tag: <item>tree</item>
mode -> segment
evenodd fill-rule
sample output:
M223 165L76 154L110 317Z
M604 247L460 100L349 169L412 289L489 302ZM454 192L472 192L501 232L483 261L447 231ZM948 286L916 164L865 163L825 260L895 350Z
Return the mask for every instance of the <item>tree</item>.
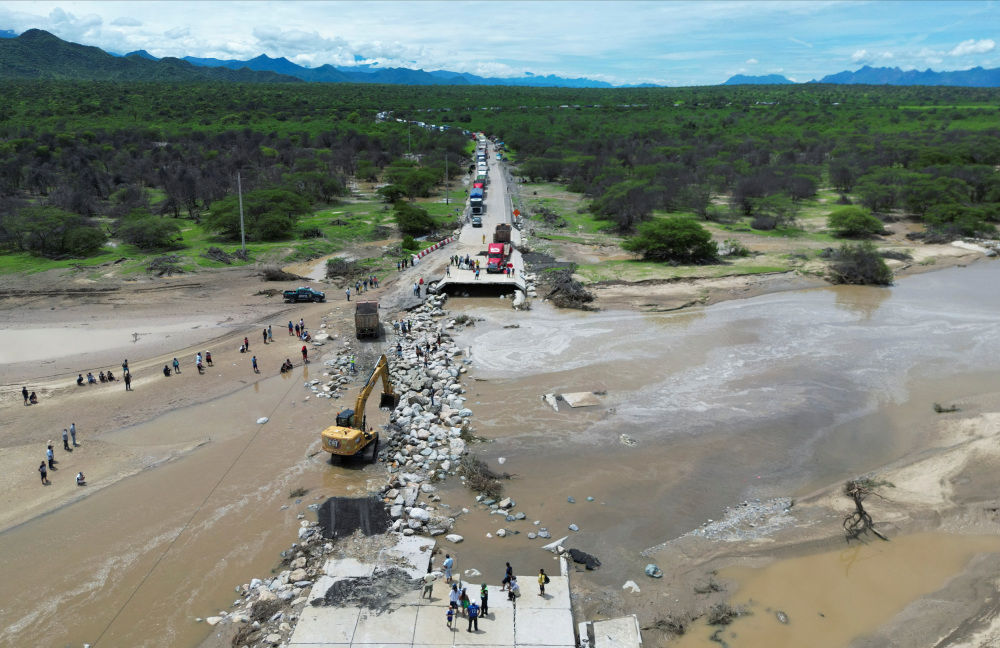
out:
M844 243L839 250L832 254L833 261L830 268L832 281L839 284L868 285L880 285L884 286L893 284L893 273L879 254L874 244L869 241L854 244Z
M618 229L623 232L631 230L636 224L649 218L655 205L656 197L655 192L644 182L630 181L616 184L612 186L601 196L591 203L590 210L598 218L614 221Z
M122 218L118 226L117 233L118 238L143 250L161 249L173 247L181 236L181 229L178 223L174 220L153 217L147 212L137 210Z
M866 236L883 232L884 228L882 221L860 208L852 205L834 210L827 217L828 227L839 236L849 237Z
M425 209L416 206L405 202L397 202L394 206L394 217L401 232L412 235L422 235L430 233L434 228L435 224L432 218Z
M311 205L306 199L287 190L255 190L243 196L245 229L248 238L252 240L272 241L286 237L293 232L298 216L311 213ZM240 237L240 218L238 196L232 195L211 204L211 211L203 218L203 226L207 231L220 233L229 238L234 239Z
M718 245L712 240L711 233L695 221L686 218L670 217L640 224L638 235L624 242L622 247L628 251L641 254L645 260L693 264L711 263L718 258Z

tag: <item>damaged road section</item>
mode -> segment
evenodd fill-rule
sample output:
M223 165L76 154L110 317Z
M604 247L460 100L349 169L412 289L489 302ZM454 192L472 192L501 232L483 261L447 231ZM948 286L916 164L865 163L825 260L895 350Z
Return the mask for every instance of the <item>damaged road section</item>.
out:
M381 613L389 609L397 598L405 593L419 588L421 581L413 579L405 570L392 567L385 571L375 573L372 577L347 578L336 581L327 590L324 596L313 599L310 603L314 606L357 606Z

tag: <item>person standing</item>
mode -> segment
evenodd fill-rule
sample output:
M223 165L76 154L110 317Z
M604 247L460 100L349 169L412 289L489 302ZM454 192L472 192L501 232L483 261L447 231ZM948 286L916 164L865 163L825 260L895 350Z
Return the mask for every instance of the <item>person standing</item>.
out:
M480 607L473 602L468 607L468 616L469 622L467 630L469 632L473 632L473 627L477 633L478 631L478 618L480 611Z
M353 353L350 357L350 370L352 373L356 373L355 355L354 357Z
M454 610L450 605L447 610L446 616L447 622L447 626L451 631L453 628ZM44 480L44 475L43 478Z
M256 356L252 356L252 366L254 373L260 374L258 367Z
M424 585L423 590L421 597L422 598L426 595L429 600L433 600L432 597L433 584L436 579L436 574L432 573L427 573L423 578Z
M122 365L122 369L124 374L130 373L129 372L128 362L126 358Z
M22 393L21 391L24 401L24 405L28 406L29 395L28 391L24 385L22 388Z
M263 337L263 343L266 345L268 342L268 332L266 328L265 328L262 333Z
M449 594L449 609L457 612L459 608L460 594L458 590L457 584L453 584L451 590Z
M74 447L78 446L76 439L76 430L75 423L71 423L69 430L69 432L72 438L72 443Z
M349 285L346 289L346 295L347 301L350 301L350 297L351 293ZM292 328L291 323L290 321L289 328L289 332L291 335L291 330Z
M125 375L124 373L124 379L126 391L132 391L131 386L131 375L130 373L126 373Z
M180 372L180 365L178 360L176 357L173 359L173 363L174 373L179 374Z
M540 590L539 596L544 596L545 592L545 586L549 581L549 577L545 574L544 569L540 569L538 577L538 582Z
M205 361L207 365L208 366L214 366L213 364L212 357L210 352L206 351L205 356Z
M48 467L51 470L55 470L54 463L55 462L54 455L53 446L50 440L47 446L46 457L47 457Z
M39 466L38 471L40 472L42 485L46 485L50 482L47 477L47 471L46 464L43 460Z
M71 451L69 444L69 436L68 429L63 429L62 434L62 438L64 446L64 451Z
M488 596L489 594L487 585L484 581L481 586L481 616L486 617L488 614Z
M300 325L300 330L305 331L305 328L304 319L300 318L299 327Z
M301 351L304 363L308 363L308 352L307 347L303 344Z
M293 335L293 322L289 320L288 327L288 332L289 336ZM349 299L349 288L348 290L348 301Z
M249 341L247 337L245 337L244 340L244 346L247 352L250 350Z
M450 554L446 554L446 557L443 563L443 565L445 572L446 583L452 583L452 573L454 564L454 560L450 556Z
M269 342L273 342L273 333L271 325L268 325L267 330L267 334Z
M467 617L468 613L468 609L471 602L468 596L466 588L462 588L460 596L460 602L463 616Z
M509 562L506 563L505 575L502 584L501 591L503 591L509 587L513 579L513 570Z

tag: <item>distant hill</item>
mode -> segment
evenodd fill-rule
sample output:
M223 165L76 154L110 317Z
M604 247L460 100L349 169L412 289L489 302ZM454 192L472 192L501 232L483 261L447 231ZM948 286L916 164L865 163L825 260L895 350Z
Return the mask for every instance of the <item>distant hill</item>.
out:
M757 76L750 76L738 74L725 81L722 85L768 85L791 84L796 83L781 75L776 74Z
M18 35L12 30L0 30L0 38L14 38Z
M138 52L126 57L116 57L98 48L66 42L43 30L31 29L14 38L0 40L0 79L41 79L173 82L192 81L227 81L269 83L273 82L300 83L299 79L274 73L220 68L200 68L176 58L166 58L158 60Z
M493 78L464 73L442 70L428 72L420 69L398 68L382 68L368 64L353 66L336 66L326 65L315 68L307 68L291 62L284 58L272 58L262 55L247 61L189 57L182 59L195 65L211 67L226 67L232 69L246 68L263 71L267 70L289 75L311 82L345 82L420 85L469 85L555 87L588 87L611 88L611 83L582 78L572 79L553 76L528 75L515 78Z
M966 87L1000 87L1000 68L988 69L977 67L968 70L936 72L930 69L924 71L912 70L903 71L899 68L876 68L865 66L855 72L846 71L823 77L817 83L846 84L891 85L961 86Z

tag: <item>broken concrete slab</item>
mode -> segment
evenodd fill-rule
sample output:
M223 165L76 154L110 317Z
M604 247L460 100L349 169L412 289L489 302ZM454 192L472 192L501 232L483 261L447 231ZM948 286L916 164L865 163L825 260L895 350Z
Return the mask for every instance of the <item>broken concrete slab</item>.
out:
M597 406L601 405L602 403L598 396L592 392L578 392L574 393L566 393L561 395L562 400L566 402L571 408Z

